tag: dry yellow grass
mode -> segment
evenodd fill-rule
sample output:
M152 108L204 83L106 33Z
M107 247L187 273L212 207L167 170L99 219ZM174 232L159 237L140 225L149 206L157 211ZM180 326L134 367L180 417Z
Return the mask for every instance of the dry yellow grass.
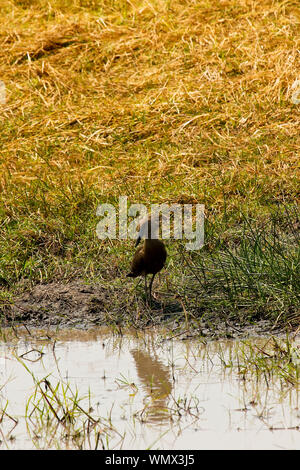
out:
M70 181L82 180L85 185L95 185L101 195L118 192L117 183L124 194L124 181L143 189L142 179L147 178L153 182L149 190L152 197L166 200L184 193L195 196L200 202L211 189L214 197L208 199L209 204L217 205L223 200L223 192L238 198L247 197L258 188L268 196L294 200L297 190L296 175L299 152L300 107L291 103L291 85L300 75L300 7L298 1L245 1L241 0L176 2L134 1L100 2L60 1L10 2L2 9L0 75L7 88L7 102L1 109L1 156L3 175L8 172L15 183L29 187L35 179L65 184ZM167 192L162 191L163 178L173 178L173 184L167 184Z

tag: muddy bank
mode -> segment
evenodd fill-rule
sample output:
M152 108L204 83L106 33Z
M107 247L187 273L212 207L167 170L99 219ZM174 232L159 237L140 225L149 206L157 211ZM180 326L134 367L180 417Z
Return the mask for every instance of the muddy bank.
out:
M10 325L14 323L25 323L29 326L39 327L48 326L76 327L85 328L98 325L135 323L141 321L151 321L155 324L156 320L169 319L171 312L175 313L177 308L179 315L182 311L181 305L176 303L166 305L157 301L151 311L138 295L134 296L126 289L93 285L87 285L80 280L67 283L56 282L45 284L39 284L15 296L13 303L4 308L2 314L2 325Z
M6 327L23 324L28 327L41 328L46 328L50 327L87 329L92 327L106 325L115 325L142 328L160 325L168 328L173 332L181 332L187 336L200 336L210 338L239 338L260 335L280 334L282 330L278 327L274 328L273 321L261 320L252 324L242 323L217 313L203 315L201 319L197 318L193 313L186 312L181 303L175 299L162 299L156 302L151 309L146 305L142 297L138 292L134 294L126 289L93 285L87 285L79 279L68 283L56 282L45 284L39 284L17 295L12 304L1 307L1 326Z

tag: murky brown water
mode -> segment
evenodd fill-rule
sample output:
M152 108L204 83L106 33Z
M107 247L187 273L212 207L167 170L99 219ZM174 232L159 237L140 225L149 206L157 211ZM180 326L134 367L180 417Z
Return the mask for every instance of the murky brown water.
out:
M66 397L74 397L77 391L80 408L76 408L77 417L72 428L73 435L79 428L84 438L80 441L83 448L138 449L300 449L300 413L298 409L298 390L294 385L284 389L279 379L258 382L255 378L243 380L235 368L224 368L224 359L232 357L232 351L238 348L238 342L222 341L205 344L198 341L183 341L178 337L171 340L167 339L160 332L138 333L129 333L121 337L104 328L87 332L73 331L61 332L49 341L40 333L0 343L0 437L2 449L49 448L69 448L78 446L62 439L65 422L58 423L57 403L64 401L64 409L72 406ZM49 391L54 389L57 384L54 403L49 397ZM90 430L100 416L101 422L93 434ZM45 410L47 406L51 424L48 430ZM46 381L39 387L36 383L47 377ZM79 422L85 424L80 429Z

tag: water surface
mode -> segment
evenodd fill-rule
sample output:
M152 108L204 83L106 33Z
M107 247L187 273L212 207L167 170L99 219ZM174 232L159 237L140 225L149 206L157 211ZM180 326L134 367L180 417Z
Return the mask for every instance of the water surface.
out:
M104 328L87 332L75 331L64 331L48 336L45 332L17 333L19 337L0 342L0 412L1 448L18 449L45 448L174 449L300 449L298 391L295 385L283 385L280 378L255 379L255 375L245 378L238 367L232 362L240 345L238 341L217 341L206 344L198 340L182 340L181 335L170 339L161 331L128 332L122 336ZM72 409L72 401L78 402L71 425L65 420L59 421L62 416L58 402L64 404L63 409ZM252 343L260 345L267 340L253 338ZM68 432L73 435L66 438Z

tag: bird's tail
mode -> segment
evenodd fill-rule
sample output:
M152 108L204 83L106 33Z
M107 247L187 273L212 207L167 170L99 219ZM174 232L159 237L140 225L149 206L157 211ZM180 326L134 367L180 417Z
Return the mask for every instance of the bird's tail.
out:
M135 277L134 273L131 272L127 274L126 277Z

